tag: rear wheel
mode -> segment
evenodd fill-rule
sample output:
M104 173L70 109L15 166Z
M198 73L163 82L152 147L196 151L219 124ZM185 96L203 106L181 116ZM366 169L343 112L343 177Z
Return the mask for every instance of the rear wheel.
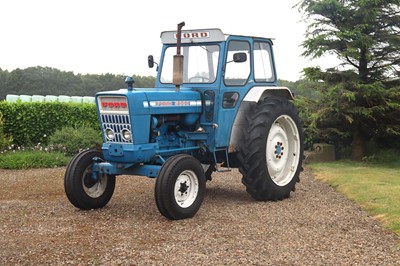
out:
M239 158L241 162L240 170L243 176L242 181L246 188L248 193L254 198L258 200L280 200L290 196L290 192L295 190L295 185L299 180L299 176L302 169L303 151L303 135L301 123L297 110L291 102L283 98L268 98L261 102L252 106L251 111L246 116L247 125L244 136L244 143L241 149Z
M72 159L67 167L64 179L64 189L69 200L75 207L86 210L100 208L104 207L110 200L113 194L115 186L115 176L106 174L94 173L92 169L95 157L102 158L102 152L95 150L86 150L76 155L73 159Z
M171 157L167 160L162 167L158 175L155 186L155 197L157 206L161 214L167 218L173 220L183 219L193 217L199 209L203 201L205 193L205 179L203 167L198 160L191 156L182 154Z

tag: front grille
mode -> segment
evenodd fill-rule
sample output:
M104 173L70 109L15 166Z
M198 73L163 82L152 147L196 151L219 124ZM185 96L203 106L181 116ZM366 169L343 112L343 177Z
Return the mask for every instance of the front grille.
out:
M132 132L129 114L103 114L105 113L101 114L101 119L102 129L105 136L105 130L109 128L113 130L115 134L115 139L111 140L106 139L106 142L115 143L132 143L133 141L133 134L131 140L127 141L123 139L122 134L121 135L122 130L127 129Z

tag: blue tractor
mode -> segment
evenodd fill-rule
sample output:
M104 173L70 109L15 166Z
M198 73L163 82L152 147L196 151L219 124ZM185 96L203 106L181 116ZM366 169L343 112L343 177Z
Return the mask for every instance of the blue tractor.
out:
M155 63L153 56L148 57L149 68L157 64L157 79L154 88L133 88L134 79L127 77L127 89L97 93L96 98L97 110L104 141L101 150L86 150L76 155L67 166L64 183L66 195L73 205L81 209L94 209L104 207L113 196L116 175L137 175L155 178L155 201L160 213L167 218L173 220L193 217L199 209L204 198L207 181L213 172L229 171L233 168L238 168L247 191L256 200L264 201L288 198L299 180L303 158L303 129L297 110L291 101L294 97L288 88L278 86L271 39L266 38L224 34L220 29L182 30L183 22L173 31L161 32L161 38L163 45L159 64Z

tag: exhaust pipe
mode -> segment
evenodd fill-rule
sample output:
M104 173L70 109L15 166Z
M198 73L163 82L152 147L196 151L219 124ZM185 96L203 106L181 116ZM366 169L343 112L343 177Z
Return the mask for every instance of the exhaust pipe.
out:
M180 86L183 82L183 67L184 57L181 53L181 31L183 26L185 26L185 22L182 22L177 25L177 51L175 56L174 54L173 63L173 83L176 87L176 91L180 91Z

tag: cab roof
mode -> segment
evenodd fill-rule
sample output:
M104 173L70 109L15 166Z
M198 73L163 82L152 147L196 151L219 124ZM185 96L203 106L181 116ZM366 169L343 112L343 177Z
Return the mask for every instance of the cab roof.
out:
M221 42L226 40L231 34L224 34L220 29L216 28L212 28L208 29L202 29L186 30L182 30L181 37L181 43L191 43L196 42L194 43L209 42ZM161 39L163 44L175 44L177 41L177 31L165 31L161 33ZM271 38L259 37L249 36L245 36L247 37L260 38L264 39L273 40ZM237 36L244 36L242 35L234 35Z

